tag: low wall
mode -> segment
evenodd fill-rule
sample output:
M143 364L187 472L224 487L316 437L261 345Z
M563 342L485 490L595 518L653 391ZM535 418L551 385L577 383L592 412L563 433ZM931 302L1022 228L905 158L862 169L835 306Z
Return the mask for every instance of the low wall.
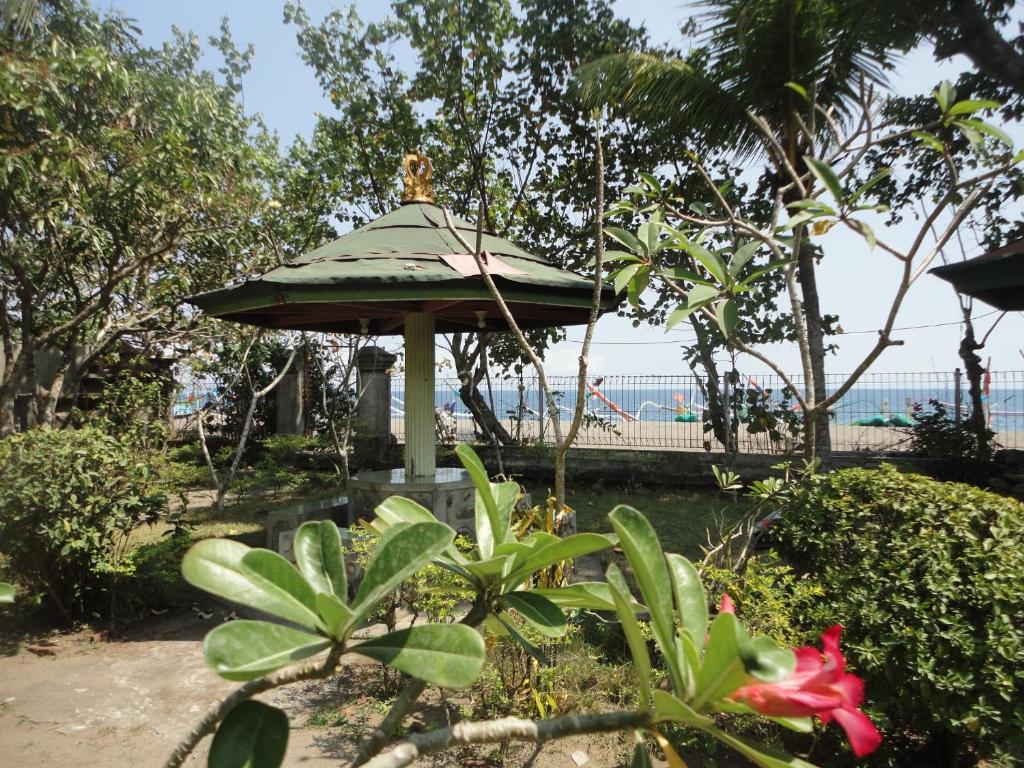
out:
M616 449L579 447L570 449L567 459L567 482L602 482L619 484L689 486L714 486L713 465L725 468L727 459L724 454L695 451ZM507 446L500 449L505 474L551 482L554 459L553 450L549 448ZM862 467L876 467L883 463L891 463L904 470L929 474L930 462L924 459L901 456L870 456L859 453L835 453L832 462L833 468ZM730 468L747 481L783 473L774 466L788 459L778 455L740 453L732 455ZM475 449L491 474L499 473L499 465L493 447L476 445ZM400 467L402 459L402 444L391 446L386 459L390 466ZM440 466L460 466L453 452L439 449L438 462ZM792 459L794 466L800 466L800 458Z

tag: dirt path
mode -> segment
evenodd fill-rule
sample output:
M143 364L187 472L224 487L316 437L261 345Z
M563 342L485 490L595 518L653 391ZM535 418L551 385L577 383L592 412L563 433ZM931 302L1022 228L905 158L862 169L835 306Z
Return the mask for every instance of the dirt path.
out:
M7 768L64 768L75 765L114 768L162 765L174 745L204 712L235 686L210 672L201 657L201 637L230 611L215 604L204 609L209 619L190 611L155 619L118 640L107 642L84 633L66 635L33 647L41 656L26 649L0 659L0 764ZM372 664L356 664L348 677L308 683L274 691L261 698L287 711L293 726L285 765L291 768L347 765L352 756L352 746L367 729L377 722L384 708L373 694L380 673ZM588 756L587 768L609 768L622 763L626 745L618 736L579 738L547 745L534 764L538 768L577 768L570 755L580 750ZM491 749L453 753L436 762L424 760L421 765L493 766L501 763ZM443 703L435 697L412 722L415 729L441 724L458 710L458 700ZM205 739L187 765L204 766L210 739ZM523 765L532 750L514 749L504 765Z

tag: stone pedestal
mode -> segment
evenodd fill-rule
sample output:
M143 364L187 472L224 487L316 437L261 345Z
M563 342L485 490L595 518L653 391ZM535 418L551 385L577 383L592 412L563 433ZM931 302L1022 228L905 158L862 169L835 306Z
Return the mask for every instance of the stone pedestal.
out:
M276 389L277 416L276 421L276 435L301 435L305 433L303 392L304 386L304 374L301 364L301 360L296 360L290 372L283 377Z
M475 487L467 472L463 469L447 468L437 468L432 476L407 477L405 469L399 469L361 472L349 480L348 489L350 519L373 518L375 507L390 496L402 496L412 499L432 512L438 520L463 533L472 536L474 528Z
M356 356L358 398L356 406L357 438L361 449L370 461L378 463L383 460L390 441L391 431L391 382L390 371L398 357L377 346L368 346L360 350Z

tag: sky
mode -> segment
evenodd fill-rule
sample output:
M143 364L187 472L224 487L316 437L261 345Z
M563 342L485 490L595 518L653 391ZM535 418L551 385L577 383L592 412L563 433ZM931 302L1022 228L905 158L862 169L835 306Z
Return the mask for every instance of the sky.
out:
M256 50L252 69L243 82L246 110L259 113L287 144L295 135L310 135L318 113L330 114L333 108L322 94L311 70L301 60L293 28L282 24L282 0L179 0L170 3L151 0L104 0L95 4L102 9L116 8L139 22L145 43L156 46L171 36L172 25L197 33L202 41L217 33L222 16L229 17L234 37L240 48L251 42ZM827 254L817 273L823 311L838 315L845 333L833 339L840 349L825 363L830 374L849 373L873 344L891 303L897 267L895 260L867 247L861 238L836 228L821 240ZM903 345L889 348L871 368L873 372L946 372L960 365L957 349L961 334L960 311L953 291L946 282L925 274L911 289L896 324ZM629 319L606 315L597 324L589 367L594 374L688 374L679 346L691 337L684 331L642 326L635 329ZM615 3L616 12L644 25L655 43L681 44L677 29L694 11L678 0L638 0ZM954 81L958 72L969 67L965 59L937 64L926 47L908 54L891 83L894 91L907 95L930 92L943 77ZM992 333L983 355L991 357L992 370L1024 370L1024 313L1010 313ZM575 374L583 328L569 328L567 340L548 351L544 365L550 375ZM788 371L800 372L797 347L787 344L760 348ZM364 20L380 19L387 11L387 3L360 0L355 4ZM978 301L973 310L979 335L1000 315ZM304 5L315 20L341 4L338 0L305 0ZM742 372L757 376L767 370L764 365L748 358L740 362ZM896 244L910 237L906 226L887 235ZM968 232L964 240L968 256L981 254ZM1015 126L1010 132L1020 146L1024 143L1024 131ZM389 348L401 346L398 337L384 341ZM949 251L950 258L959 258L959 251Z

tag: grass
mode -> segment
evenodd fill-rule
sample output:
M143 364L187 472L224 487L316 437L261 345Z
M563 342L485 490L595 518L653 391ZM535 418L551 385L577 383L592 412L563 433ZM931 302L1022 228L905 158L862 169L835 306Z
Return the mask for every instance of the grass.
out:
M702 555L701 547L707 543L707 531L716 532L719 525L727 526L737 521L749 507L743 499L735 500L715 490L703 489L638 488L626 489L594 486L588 488L574 488L567 492L567 504L576 510L578 531L610 532L611 528L606 516L617 504L628 504L645 514L657 533L665 551L679 553L691 559L699 559Z

